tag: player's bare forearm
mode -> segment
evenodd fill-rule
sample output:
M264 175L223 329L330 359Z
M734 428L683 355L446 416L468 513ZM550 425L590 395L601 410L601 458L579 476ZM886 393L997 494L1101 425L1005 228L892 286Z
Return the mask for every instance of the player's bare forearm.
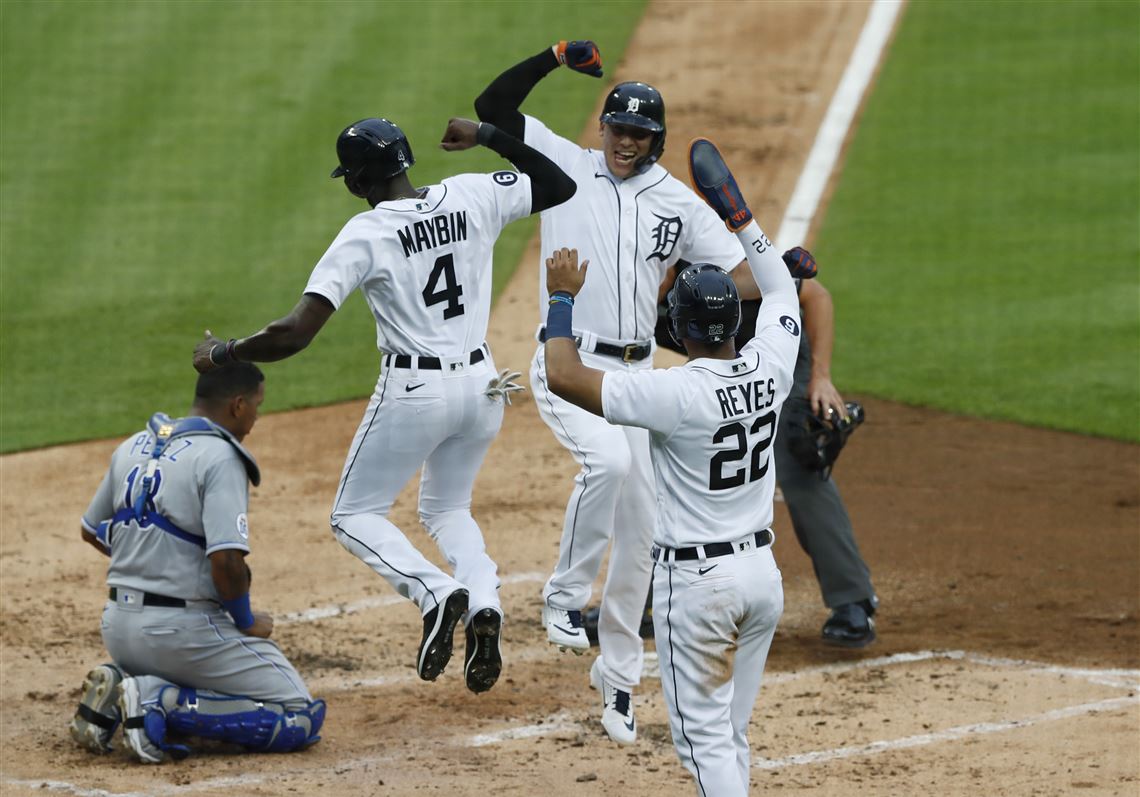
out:
M547 315L546 337L544 354L549 387L556 395L596 415L602 416L602 400L601 396L603 373L582 363L572 331L572 310L574 299L582 288L587 277L589 261L584 261L579 268L577 250L564 247L554 251L546 261L547 288L551 297Z
M830 369L834 340L834 306L829 291L817 280L806 281L802 283L800 297L805 329L808 335L811 351L813 376L817 375L830 379Z
M830 369L834 338L834 306L830 294L818 280L806 280L802 283L800 298L805 328L811 351L812 368L808 389L808 397L814 412L822 416L829 407L840 413L845 413L844 400L832 383Z
M110 556L110 551L98 540L96 536L81 526L81 536L84 541L89 544L105 556Z
M563 399L595 415L602 416L602 390L603 372L589 367L582 363L576 344L572 338L555 338L546 340L545 347L546 370L550 390Z
M198 372L203 373L233 360L256 362L270 362L285 359L299 352L308 346L335 310L328 300L314 294L305 294L288 315L271 323L254 335L234 341L230 346L207 330L205 339L197 344L194 351L193 364Z
M246 565L243 551L232 549L227 549L210 553L211 576L220 596L224 600L233 600L249 592L250 584L250 571Z
M761 298L761 293L746 259L742 261L729 273L737 289L740 300L755 300Z

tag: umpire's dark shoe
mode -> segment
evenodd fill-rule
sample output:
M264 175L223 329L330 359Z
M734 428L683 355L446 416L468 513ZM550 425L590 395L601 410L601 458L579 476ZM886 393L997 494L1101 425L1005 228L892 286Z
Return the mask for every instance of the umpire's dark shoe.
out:
M591 647L599 647L598 628L600 613L600 608L596 607L588 610L583 616L583 624ZM643 612L639 628L639 637L644 640L653 640L655 636L651 604Z
M827 644L850 648L862 648L872 643L876 638L874 623L867 601L847 604L836 607L822 629L822 638Z
M496 683L502 668L500 645L502 622L502 614L491 608L486 608L476 613L467 625L466 633L465 678L467 688L471 691L477 693L488 691Z
M454 591L446 598L442 605L438 605L424 616L424 631L417 662L417 671L422 680L433 681L443 672L451 657L453 644L452 640L455 627L468 608L468 590L460 588Z

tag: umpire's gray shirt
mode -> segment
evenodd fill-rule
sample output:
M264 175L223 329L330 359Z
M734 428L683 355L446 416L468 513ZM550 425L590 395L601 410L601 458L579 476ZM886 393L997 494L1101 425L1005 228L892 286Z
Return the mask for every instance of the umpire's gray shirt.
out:
M106 582L111 586L128 588L189 600L221 601L212 578L208 554L229 548L249 552L247 461L256 474L254 458L225 430L211 423L209 432L180 435L171 439L160 457L150 490L153 509L174 527L175 533L157 524L141 524L133 518L112 523L100 534L99 525L112 519L117 511L133 506L141 488L156 437L146 429L125 440L112 455L110 467L82 519L84 529L111 542L111 559Z

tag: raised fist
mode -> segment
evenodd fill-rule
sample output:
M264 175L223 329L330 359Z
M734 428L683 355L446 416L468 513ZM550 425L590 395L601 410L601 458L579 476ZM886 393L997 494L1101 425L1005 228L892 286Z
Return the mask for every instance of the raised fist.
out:
M791 276L795 279L811 279L817 275L818 267L815 259L809 251L801 247L795 247L783 253L782 258L789 270Z
M596 44L589 40L564 41L554 45L553 50L559 62L573 70L599 78L603 76L601 56Z

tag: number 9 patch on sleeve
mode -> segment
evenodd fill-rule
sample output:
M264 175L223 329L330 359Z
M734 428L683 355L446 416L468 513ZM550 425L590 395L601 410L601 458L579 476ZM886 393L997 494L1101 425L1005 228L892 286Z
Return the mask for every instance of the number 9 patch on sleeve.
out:
M788 315L780 316L780 324L785 328L787 332L793 336L798 336L800 331L798 321Z
M503 170L493 173L492 178L497 184L504 186L509 186L515 184L518 180L518 176L515 172Z

